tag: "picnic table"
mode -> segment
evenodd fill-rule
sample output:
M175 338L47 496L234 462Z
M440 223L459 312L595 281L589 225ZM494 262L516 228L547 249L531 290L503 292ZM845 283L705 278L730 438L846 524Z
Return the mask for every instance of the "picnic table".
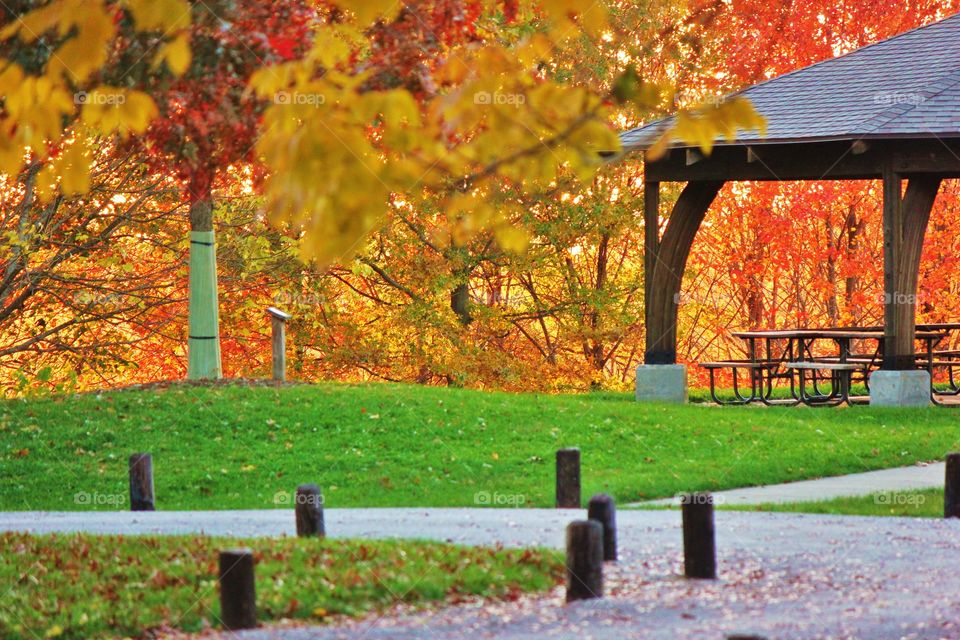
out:
M832 405L851 402L850 389L855 379L869 385L869 373L881 366L885 336L883 326L868 327L808 328L733 332L733 336L746 342L747 359L700 364L710 372L710 396L720 404L746 404L757 400L769 405L778 404ZM960 323L918 324L915 338L924 345L917 358L917 365L928 369L931 375L931 398L940 404L939 395L960 395L960 386L955 382L953 366L960 367L960 351L936 351L937 346L955 330L960 329ZM730 368L733 374L734 400L722 400L717 397L715 372ZM939 392L933 385L933 372L938 366L948 369L950 388ZM788 381L791 397L784 400L773 399L774 384L779 381ZM750 391L742 391L738 374L740 370L746 371ZM829 341L834 347L828 355L818 352L815 346ZM865 351L854 348L864 343L872 343L873 347ZM829 389L822 388L829 381Z

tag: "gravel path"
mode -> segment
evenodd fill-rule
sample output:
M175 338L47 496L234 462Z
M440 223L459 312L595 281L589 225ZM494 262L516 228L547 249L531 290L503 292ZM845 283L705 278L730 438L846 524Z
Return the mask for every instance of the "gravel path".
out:
M683 639L721 639L734 634L755 634L770 639L960 639L960 575L944 559L960 552L960 521L811 516L786 514L717 513L717 531L721 580L711 582L682 580L679 514L675 512L620 513L622 561L608 566L606 599L563 605L563 591L492 605L470 603L433 611L413 611L400 607L381 615L325 627L269 629L219 636L224 640L308 640L341 638L381 640L514 638ZM523 533L532 542L559 541L560 534L543 532L571 517L557 518L555 512L527 513L523 523L500 538L513 542Z
M680 514L675 511L621 511L618 515L622 561L607 568L607 598L564 606L561 591L493 605L469 603L434 611L410 611L402 606L379 616L322 627L274 628L221 636L226 640L298 640L336 638L402 639L521 638L724 638L726 634L753 633L772 639L887 638L960 639L960 575L946 559L960 556L960 521L727 512L717 512L717 534L721 579L712 583L679 579L681 568ZM352 509L327 511L330 535L356 537L422 537L470 544L541 545L562 548L564 525L584 512L577 510L426 509ZM176 533L197 532L251 536L293 533L290 511L208 512L0 514L0 529L134 533Z
M934 462L876 471L810 480L717 492L713 494L717 503L749 505L819 501L842 497L861 496L875 493L944 487L945 462ZM675 497L628 505L637 506L645 504L672 504L678 502Z

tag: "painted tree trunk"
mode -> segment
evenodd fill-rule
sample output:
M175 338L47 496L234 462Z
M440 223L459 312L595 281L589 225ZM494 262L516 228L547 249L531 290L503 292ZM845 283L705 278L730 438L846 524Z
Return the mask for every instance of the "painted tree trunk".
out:
M222 377L219 330L218 295L215 238L212 216L213 207L211 197L198 198L191 206L190 213L189 308L188 378L192 380L201 379L218 379Z

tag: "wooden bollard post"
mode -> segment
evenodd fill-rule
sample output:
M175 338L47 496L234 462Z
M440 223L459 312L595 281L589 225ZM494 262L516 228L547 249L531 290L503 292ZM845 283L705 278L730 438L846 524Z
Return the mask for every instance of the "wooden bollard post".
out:
M576 448L559 449L556 454L556 508L581 508L580 450Z
M301 537L314 536L325 537L325 528L323 508L323 498L320 488L315 484L304 484L297 487L295 498L295 514L297 535Z
M616 524L615 503L613 498L606 494L597 494L591 498L588 504L588 519L598 521L603 527L603 561L617 561L617 547Z
M285 329L286 323L292 316L275 307L270 307L266 310L271 317L272 331L272 375L274 381L282 382L285 381L285 358L286 344Z
M944 492L944 518L955 518L960 517L960 453L951 453L946 456L946 464Z
M689 578L716 579L716 555L713 499L710 493L683 494L682 501L682 515L685 575Z
M567 581L566 602L603 597L603 526L595 520L580 520L569 523L566 532L566 559Z
M233 631L253 628L257 625L256 606L254 560L252 552L248 549L238 549L219 552L219 581L220 587L221 621L225 629Z
M155 511L154 487L152 465L152 456L148 453L135 453L130 456L128 461L129 481L130 507L131 511Z

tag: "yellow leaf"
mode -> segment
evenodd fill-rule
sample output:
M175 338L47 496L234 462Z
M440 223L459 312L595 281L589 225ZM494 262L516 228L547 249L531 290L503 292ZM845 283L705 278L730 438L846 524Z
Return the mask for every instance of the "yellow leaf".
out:
M36 192L38 200L42 204L47 204L52 201L56 191L56 185L57 177L55 173L53 165L47 165L44 169L39 172L36 179Z
M61 176L61 190L65 196L72 196L85 193L90 189L90 169L89 162L86 156L86 146L85 142L78 140L65 151L57 163L57 168Z
M108 47L114 36L116 27L112 17L103 7L100 2L93 7L77 7L71 12L65 11L60 23L61 30L76 27L76 34L65 41L50 59L47 68L47 74L55 77L66 76L79 83L86 79L106 62L108 54Z
M181 76L189 67L191 60L191 53L189 41L189 35L186 33L181 33L178 37L164 45L161 49L156 58L157 63L165 61L167 66L174 75Z
M346 2L342 1L336 3L343 9L351 11L357 18L359 25L365 27L382 18L386 22L390 22L395 18L403 4L394 0L364 0L360 3L353 0Z
M493 232L498 243L505 251L515 253L523 253L528 247L530 238L526 230L518 227L506 225L500 225Z
M12 92L23 83L24 75L22 68L15 63L9 63L6 67L0 74L0 95L6 96Z
M104 133L118 133L124 138L130 133L141 133L146 130L150 122L158 113L158 109L150 96L143 92L106 86L100 86L85 95L83 102L82 120L88 125Z
M191 5L185 0L126 0L126 5L133 18L136 28L141 31L161 31L166 32L188 28L191 23Z
M323 30L316 34L309 54L309 58L318 62L325 67L333 67L349 58L351 51L348 45L341 36L339 32L332 29Z

